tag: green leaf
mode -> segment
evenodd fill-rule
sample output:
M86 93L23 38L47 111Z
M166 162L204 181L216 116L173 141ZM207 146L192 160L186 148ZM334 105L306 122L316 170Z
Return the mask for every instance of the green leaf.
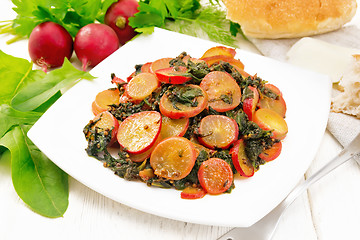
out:
M48 100L40 105L40 106L33 110L35 112L43 113L54 103L59 99L62 95L60 91L59 91Z
M129 20L129 25L134 28L154 27L154 26L158 27L162 27L164 24L165 19L161 12L155 8L147 4L140 2L139 3L139 12L134 15L134 17L130 17L128 20Z
M93 77L87 72L82 71L77 69L65 58L62 68L54 70L49 73L42 79L38 79L34 82L30 83L27 87L22 89L16 93L11 102L11 106L16 109L20 111L31 111L35 109L49 99L56 93L60 90L66 87L80 79L93 79Z
M0 167L5 166L9 168L10 170L11 166L11 154L9 150L7 148L0 146Z
M88 23L93 22L98 14L99 10L102 6L101 0L82 1L76 0L70 0L69 2L73 11L77 13L81 17L85 24L86 20Z
M104 19L107 9L115 2L117 2L117 0L102 0L102 2L101 11L99 11L96 17L96 18L100 23L104 23Z
M46 21L53 21L63 26L74 37L80 28L98 19L102 22L107 9L115 0L60 0L11 0L15 6L13 9L17 14L16 18L12 20L12 28L1 32L4 33L8 33L15 34L19 37L29 37L31 32L36 25Z
M172 22L168 21L165 27L166 29L197 37L207 38L206 36L213 41L226 45L236 47L235 41L236 41L235 37L230 34L229 30L230 21L226 19L226 15L224 11L214 6L207 6L200 9L193 13L194 16L188 17L179 16L177 20Z
M177 1L166 1L163 3L165 3L167 10L168 8L169 15L170 17L177 18L179 12L180 6L179 2Z
M181 6L179 10L179 17L185 18L194 19L197 17L197 12L201 7L200 1L198 0L183 0L185 1L180 1Z
M21 112L14 109L8 105L7 104L3 104L1 105L0 106L0 139L13 125L33 124L37 121L42 114L43 113L35 112Z
M230 21L230 31L232 36L236 37L238 33L246 40L248 40L248 39L244 33L243 32L240 25L237 23L233 23L235 22Z
M30 16L34 10L36 10L35 0L12 0L12 2L15 6L13 9L16 13L25 15Z
M12 98L16 93L19 90L26 86L29 82L36 81L33 79L37 79L45 76L45 73L41 71L32 71L33 64L26 60L21 58L17 58L6 54L0 50L0 87L1 85L0 92L0 104L5 103L9 103Z
M149 4L152 8L156 9L160 12L163 19L164 19L169 16L168 13L167 8L165 2L166 1L160 0L151 0Z
M49 160L26 136L26 133L29 127L23 126L21 127L17 126L5 134L0 140L0 145L6 147L11 153L12 180L15 189L20 198L31 208L42 215L53 218L63 216L68 206L68 194L69 196L68 179L67 174L65 173Z
M146 27L142 28L136 28L135 31L139 33L148 34L152 34L154 31L154 27Z
M233 23L235 22L230 21L230 31L232 36L236 36L237 34L237 33L241 32L241 29L239 24L237 23Z
M225 12L220 9L213 7L207 7L202 10L200 14L196 20L202 29L209 37L211 39L217 42L232 46L234 46L235 38L231 35L227 29L229 29L229 22L226 18Z

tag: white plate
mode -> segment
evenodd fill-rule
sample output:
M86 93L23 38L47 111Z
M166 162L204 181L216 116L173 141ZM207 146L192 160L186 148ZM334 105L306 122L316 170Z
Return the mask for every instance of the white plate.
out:
M93 116L91 110L91 104L98 92L114 86L110 83L110 74L114 73L124 79L133 72L135 64L145 63L163 57L176 57L184 50L194 57L201 57L202 53L209 48L219 44L164 30L156 29L154 34L146 36L140 36L122 47L90 72L99 78L93 81L83 80L65 93L39 120L31 129L28 134L29 138L56 164L71 176L96 191L114 200L142 211L172 219L201 224L233 227L238 226L245 227L251 225L260 219L280 203L301 178L315 156L325 130L329 111L331 83L329 77L308 71L258 55L243 51L237 50L237 56L245 65L245 70L251 74L257 73L260 77L277 86L282 90L288 109L286 119L290 131L283 143L283 150L279 158L261 167L252 178L245 179L235 178L235 188L231 194L223 194L214 196L208 195L201 199L195 200L184 200L180 198L180 191L172 189L162 189L148 186L140 181L129 182L113 174L111 170L103 167L102 163L94 158L87 156L85 149L87 144L82 132L83 128Z

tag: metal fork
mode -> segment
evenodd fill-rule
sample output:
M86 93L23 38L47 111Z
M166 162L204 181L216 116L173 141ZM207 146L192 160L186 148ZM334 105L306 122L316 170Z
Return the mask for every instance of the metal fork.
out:
M355 159L360 162L360 132L351 143L346 147L333 159L314 174L301 184L294 188L284 200L275 208L268 214L260 220L253 225L247 228L235 228L226 233L217 240L245 240L249 239L254 240L270 240L272 237L278 224L280 219L285 211L294 201L298 197L314 183L342 164L346 162L351 159Z

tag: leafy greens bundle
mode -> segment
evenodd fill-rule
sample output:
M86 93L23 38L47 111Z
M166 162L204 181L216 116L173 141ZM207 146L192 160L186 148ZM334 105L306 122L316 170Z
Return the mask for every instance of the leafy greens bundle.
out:
M52 104L61 96L61 89L75 83L78 79L91 79L93 78L89 73L78 70L66 59L62 68L54 70L47 74L40 70L32 70L33 64L26 60L8 55L1 51L0 52L0 159L11 157L11 167L12 181L15 189L20 198L32 209L42 215L49 217L59 217L63 215L67 208L69 191L68 186L68 176L45 156L27 137L27 133L30 128L48 108Z
M16 41L17 39L30 37L29 36L34 27L43 22L50 21L60 24L74 37L80 28L96 21L103 23L106 11L110 5L117 0L36 0L12 0L12 3L16 6L12 9L18 14L16 18L3 23L0 27L0 33L9 33L16 36L12 41Z
M218 0L211 1L207 4L201 5L200 0L140 0L139 5L139 12L133 17L129 19L129 23L137 32L151 33L155 27L159 27L197 37L208 37L210 40L231 46L235 46L237 32L242 34L239 24L231 22L232 21L226 19L226 14L224 10L221 6Z
M197 37L208 38L213 41L235 47L236 37L237 33L242 34L240 26L226 19L226 14L218 0L210 0L202 5L200 0L139 0L139 12L133 17L129 19L129 23L137 32L144 33L152 33L155 26L158 27ZM15 6L13 9L18 15L15 19L3 22L0 26L0 33L9 33L16 36L8 42L10 43L22 38L28 38L34 27L43 22L48 21L56 22L61 25L74 37L80 28L90 23L97 22L104 23L104 17L109 6L118 0L64 0L60 1L56 0L11 0Z

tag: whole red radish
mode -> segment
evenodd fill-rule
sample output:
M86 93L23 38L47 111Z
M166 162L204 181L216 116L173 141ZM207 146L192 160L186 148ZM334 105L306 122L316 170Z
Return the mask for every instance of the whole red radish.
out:
M30 57L34 63L42 68L46 72L48 68L58 67L62 65L65 57L69 59L71 58L73 50L73 40L71 36L64 27L56 23L52 22L45 22L36 26L32 31L29 38L28 47Z
M116 33L119 39L120 44L122 45L133 38L137 34L134 30L129 24L128 18L134 16L134 14L138 12L138 8L139 4L136 0L120 0L112 4L108 9L105 15L104 22L112 28Z
M81 28L75 37L74 45L74 49L76 54L78 58L82 63L82 69L85 71L88 66L93 67L95 66L119 48L119 41L117 36L113 29L108 26L104 24L95 23L91 23Z

